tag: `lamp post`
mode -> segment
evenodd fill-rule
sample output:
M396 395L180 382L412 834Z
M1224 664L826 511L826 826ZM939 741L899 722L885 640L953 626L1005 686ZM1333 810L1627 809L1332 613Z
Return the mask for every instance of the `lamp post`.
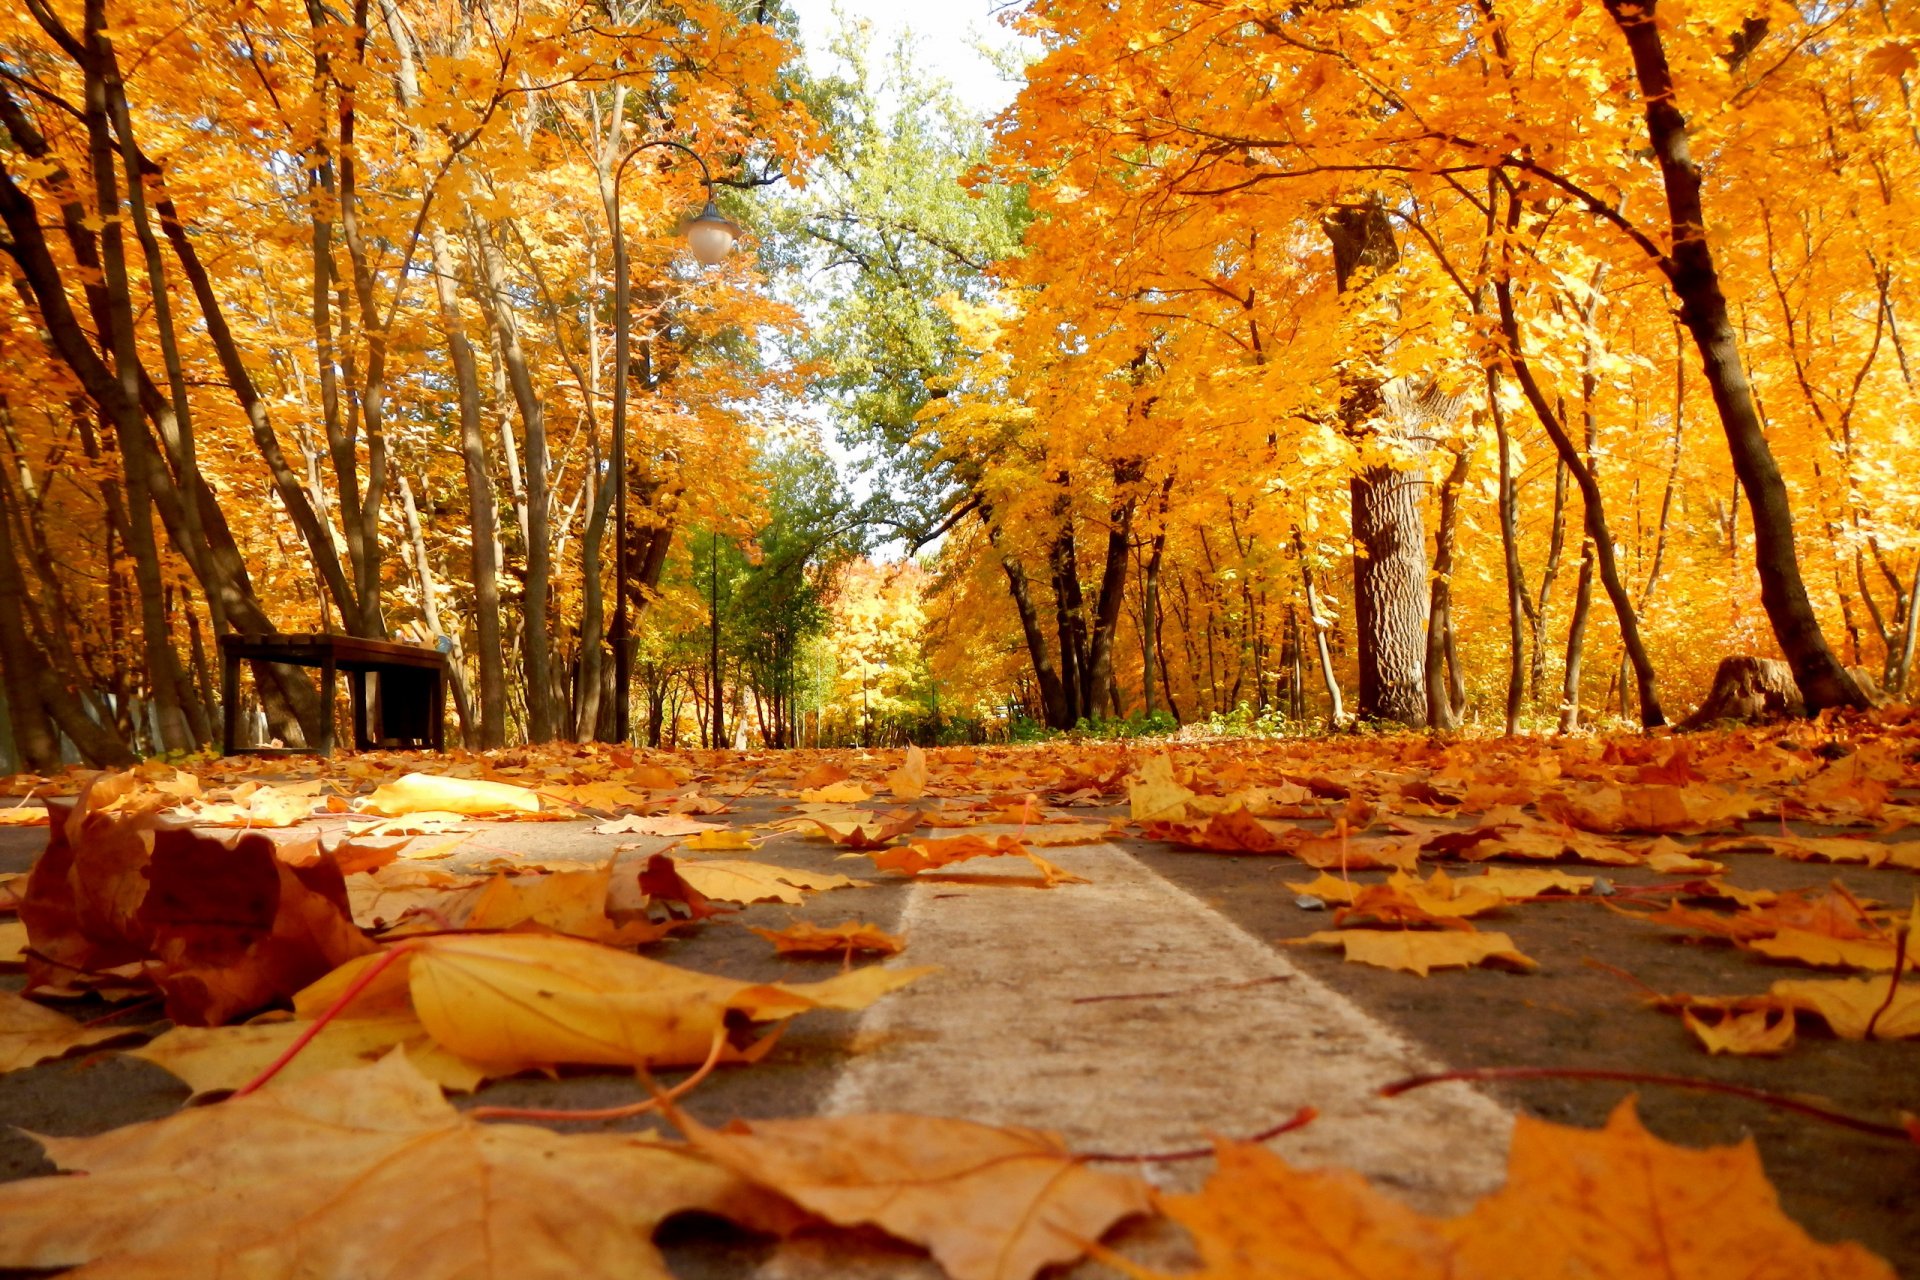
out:
M716 266L728 257L738 239L740 228L718 212L713 197L713 180L706 162L695 150L677 141L658 139L640 143L629 150L616 167L611 184L610 230L614 254L615 367L611 459L615 483L616 565L616 596L611 638L614 646L616 695L615 724L617 740L624 742L630 737L630 691L632 658L629 638L626 444L627 390L630 355L630 284L628 259L620 214L620 184L627 166L640 152L654 148L671 148L685 153L699 165L707 196L703 210L686 224L685 233L690 251L703 266Z

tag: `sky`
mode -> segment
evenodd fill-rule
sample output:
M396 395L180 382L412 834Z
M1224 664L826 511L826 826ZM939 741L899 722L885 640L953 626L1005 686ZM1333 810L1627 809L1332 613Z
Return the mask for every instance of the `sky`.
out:
M833 68L828 46L841 23L835 14L872 24L872 46L877 52L889 49L904 29L918 36L918 67L925 72L945 79L953 85L959 97L984 118L1001 110L1011 101L1018 87L1003 78L975 47L983 40L997 48L1015 44L1019 39L995 20L993 10L1007 6L1002 0L790 0L800 20L809 66L819 73Z

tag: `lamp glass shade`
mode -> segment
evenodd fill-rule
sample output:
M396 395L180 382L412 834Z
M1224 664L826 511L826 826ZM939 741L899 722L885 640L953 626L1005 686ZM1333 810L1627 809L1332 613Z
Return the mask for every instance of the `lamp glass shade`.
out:
M697 260L704 266L718 265L731 254L739 235L739 227L720 214L710 199L701 213L687 224L686 236L689 247Z

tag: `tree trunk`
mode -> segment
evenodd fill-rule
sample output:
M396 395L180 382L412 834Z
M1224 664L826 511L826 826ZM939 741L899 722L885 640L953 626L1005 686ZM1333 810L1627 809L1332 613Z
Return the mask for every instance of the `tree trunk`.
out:
M1510 737L1517 735L1524 692L1525 673L1524 658L1525 584L1518 546L1517 517L1517 495L1511 455L1511 434L1504 409L1500 403L1497 367L1489 366L1485 371L1488 405L1497 435L1499 473L1497 498L1505 574L1509 639L1509 670L1504 712L1505 734Z
M549 610L551 575L548 480L549 466L543 405L535 387L507 294L504 266L490 227L477 217L472 220L472 241L480 261L478 290L526 437L526 510L525 668L529 739L534 742L550 741L556 734L554 711Z
M1574 607L1570 622L1564 661L1562 700L1558 729L1563 734L1574 732L1580 726L1581 686L1585 631L1591 607L1595 569L1595 558L1591 541L1585 541L1583 546L1581 563L1577 581Z
M1114 464L1115 503L1110 507L1106 552L1088 651L1087 683L1082 702L1091 718L1103 698L1111 702L1115 718L1121 717L1118 699L1110 695L1114 683L1112 649L1123 605L1133 516L1138 499L1132 488L1143 478L1139 461L1127 461Z
M1640 716L1643 726L1650 728L1665 724L1655 684L1655 674L1639 630L1637 613L1620 577L1598 485L1592 471L1575 448L1538 383L1525 356L1513 302L1510 276L1503 273L1494 281L1502 331L1507 343L1506 357L1529 402L1580 489L1583 501L1585 525L1597 571L1617 614L1625 648L1635 672L1640 702Z
M1347 721L1341 691L1338 681L1327 636L1327 624L1322 618L1316 596L1311 567L1308 562L1302 536L1296 527L1294 531L1294 546L1300 563L1306 606L1316 643L1319 668L1329 701L1328 724L1330 729L1341 729Z
M989 541L1000 561L1016 611L1040 691L1043 713L1049 727L1060 729L1072 728L1073 720L1069 718L1064 683L1050 656L1024 568L1012 554L1001 547L1001 534L994 522L990 508L983 502L979 508L980 517L987 530Z
M1442 485L1434 559L1425 653L1425 676L1428 726L1439 730L1457 728L1459 719L1447 680L1446 646L1452 631L1451 606L1451 579L1454 563L1458 499L1470 466L1471 448L1461 447Z
M1374 464L1361 470L1350 481L1359 677L1358 714L1361 719L1393 721L1417 728L1426 723L1425 652L1423 638L1427 621L1426 560L1421 490L1426 480L1416 471ZM1343 295L1357 284L1356 276L1389 270L1400 260L1391 222L1383 205L1375 198L1360 205L1334 208L1323 217L1322 226L1333 246L1337 288ZM1343 372L1341 413L1346 433L1357 440L1370 433L1385 404L1379 381Z
M1778 644L1794 674L1809 715L1829 707L1865 708L1871 704L1828 648L1801 576L1787 490L1761 426L1705 228L1700 170L1691 158L1689 133L1655 17L1656 0L1603 0L1608 12L1622 33L1632 57L1651 144L1661 168L1673 241L1671 255L1663 264L1681 305L1680 318L1694 338L1740 483L1746 488L1753 517L1762 600Z

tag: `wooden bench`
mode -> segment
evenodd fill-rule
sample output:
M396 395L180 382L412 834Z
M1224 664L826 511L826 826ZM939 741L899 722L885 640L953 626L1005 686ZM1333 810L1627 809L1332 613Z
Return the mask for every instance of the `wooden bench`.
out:
M333 751L333 712L337 672L345 671L349 676L355 748L362 751L388 745L444 750L444 719L447 683L447 656L437 649L333 634L232 634L221 637L224 754L240 754L237 742L239 665L242 659L320 668L322 716L319 744L305 749L326 756ZM380 676L380 737L376 741L368 732L367 675L370 671Z

